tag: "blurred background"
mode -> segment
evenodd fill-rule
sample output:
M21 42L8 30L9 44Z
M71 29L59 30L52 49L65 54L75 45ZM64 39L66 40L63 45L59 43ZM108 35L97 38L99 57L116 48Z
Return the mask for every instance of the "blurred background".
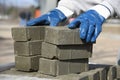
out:
M56 7L59 0L24 0L0 0L0 65L2 65L10 63L14 63L14 55L13 42L11 34L11 28L13 27L20 26L18 25L24 26L27 21L33 18L39 17L40 16L55 8ZM116 64L118 56L117 56L120 51L120 20L115 17L111 19L108 19L103 26L103 31L99 37L98 38L96 42L96 44L94 44L93 51L93 55L91 59L90 58L90 63L101 64Z

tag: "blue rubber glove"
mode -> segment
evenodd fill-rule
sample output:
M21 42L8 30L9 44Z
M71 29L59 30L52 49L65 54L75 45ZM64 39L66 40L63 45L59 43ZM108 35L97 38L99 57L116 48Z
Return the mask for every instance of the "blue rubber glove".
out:
M79 32L80 35L80 38L86 41L87 42L95 42L98 36L102 30L102 25L105 20L105 18L97 13L95 10L90 10L86 11L86 12L82 14L69 24L68 27L72 29L77 28L79 28L80 32L79 30L80 34Z
M43 25L56 26L61 22L67 19L65 15L59 10L57 9L55 9L46 14L41 16L42 17L39 17L35 19L33 19L28 22L27 21L27 26L32 26Z

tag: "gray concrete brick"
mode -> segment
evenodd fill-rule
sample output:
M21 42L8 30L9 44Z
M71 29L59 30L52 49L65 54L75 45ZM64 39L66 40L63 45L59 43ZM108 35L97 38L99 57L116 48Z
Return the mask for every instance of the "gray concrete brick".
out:
M100 80L100 76L99 72L95 70L92 70L85 73L89 76L89 80Z
M91 57L92 53L92 44L88 44L74 45L54 45L49 43L43 42L42 43L42 47L41 56L43 57L52 59L53 58L58 58L59 60L72 59L76 59L87 58Z
M69 74L67 75L62 75L55 78L55 79L60 80L88 80L88 76L84 75L73 74Z
M104 68L99 68L95 70L98 71L100 75L100 80L107 80L107 70Z
M52 60L41 58L39 60L39 72L44 74L55 75L56 75L57 65L57 60Z
M55 76L68 74L73 73L78 73L83 72L88 70L88 59L84 59L80 60L82 59L76 60L66 60L62 61L56 60L51 60L43 58L40 58L40 59L39 63L40 61L39 66L39 72L45 74Z
M30 41L26 42L14 42L14 51L15 55L23 56L27 56L40 55L41 53L41 49L42 41Z
M29 57L19 56L15 56L15 67L17 70L24 71L38 71L39 67L39 60L40 56L33 56Z
M57 66L56 75L65 75L71 73L69 72L70 68L70 64L73 64L68 61L58 61L57 59Z
M111 66L108 71L107 78L107 80L113 80L117 77L116 68L115 66Z
M45 30L44 32L44 27L40 26L42 27L34 26L32 27L16 27L12 28L12 36L15 41L24 41L37 40L43 40L44 38Z
M73 45L78 44L84 44L85 42L80 39L79 34L79 29L70 29L66 27L53 27L55 28L51 27L46 27L45 30L45 42L47 42L57 45L68 45L75 44Z
M117 78L120 78L120 66L116 66L117 70Z
M117 79L113 79L116 80L120 80L120 78L115 78Z
M88 60L86 59L77 59L79 60L75 59L77 60L69 60L72 62L69 62L69 72L72 73L78 73L88 71Z

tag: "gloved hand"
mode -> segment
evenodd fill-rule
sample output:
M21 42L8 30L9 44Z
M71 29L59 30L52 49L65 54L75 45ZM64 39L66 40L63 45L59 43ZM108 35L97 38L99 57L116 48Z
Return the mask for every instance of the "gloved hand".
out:
M82 14L69 24L68 27L72 29L77 28L79 27L79 31L80 29L79 34L80 34L80 38L86 41L87 42L95 42L96 40L96 39L100 33L102 29L102 25L105 20L105 18L97 13L95 10L90 10L86 11L86 12Z
M32 26L43 25L56 26L61 22L67 19L65 15L59 10L57 9L55 9L46 14L41 16L42 17L39 17L35 19L33 19L28 22L27 21L27 26Z

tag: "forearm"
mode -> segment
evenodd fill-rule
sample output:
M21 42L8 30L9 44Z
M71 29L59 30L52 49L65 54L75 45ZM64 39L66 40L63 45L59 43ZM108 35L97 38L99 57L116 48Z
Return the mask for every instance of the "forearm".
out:
M91 1L87 0L84 1L80 0L61 0L58 5L57 9L58 9L63 12L66 16L66 17L70 17L74 14L79 15L81 12L82 11L80 10L85 11L90 9L88 8L96 10L98 13L107 19L109 17L114 15L112 14L116 14L115 13L120 17L120 4L119 6L120 0L114 0L116 1L112 0L103 0L105 1L101 0L98 2L97 1L99 0L91 0L93 1L89 0ZM96 6L94 6L96 4L98 4L99 5ZM94 4L93 6L92 4L93 4ZM99 4L98 3L101 3Z
M61 10L66 16L67 17L69 17L73 15L73 14L78 15L82 12L87 10L92 7L101 2L103 0L91 0L93 1L89 0L84 0L86 1L78 0L61 0L58 5L57 9Z
M120 4L119 6L120 0L114 0L116 1L110 0L106 0L104 1L98 5L90 9L94 9L96 11L106 19L111 16L112 16L116 13L119 18L120 18Z
M106 1L104 1L98 5L95 6L90 9L91 11L91 9L96 11L97 12L106 19L114 14L114 10L112 6Z
M120 19L120 0L104 0L106 1L113 7L114 11L114 14L115 12Z

